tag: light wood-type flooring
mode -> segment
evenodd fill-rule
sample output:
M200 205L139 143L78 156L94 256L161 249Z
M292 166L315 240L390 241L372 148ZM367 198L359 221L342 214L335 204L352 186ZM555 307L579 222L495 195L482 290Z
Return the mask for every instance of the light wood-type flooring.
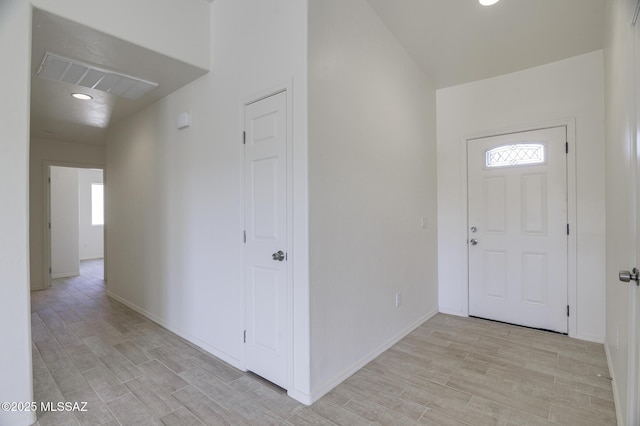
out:
M237 370L106 296L101 261L85 261L80 277L55 280L51 289L32 293L33 374L35 399L39 402L87 402L87 412L38 412L38 425L218 425L414 425L607 425L616 423L611 383L602 345L575 340L565 336L482 320L438 314L311 406L307 407L291 399L280 389L251 374Z

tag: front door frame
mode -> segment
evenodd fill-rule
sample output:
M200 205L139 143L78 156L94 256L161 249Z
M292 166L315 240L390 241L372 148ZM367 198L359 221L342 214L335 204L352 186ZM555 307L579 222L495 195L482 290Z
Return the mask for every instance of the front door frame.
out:
M289 395L294 389L294 354L293 305L293 289L294 265L295 261L293 216L294 212L293 201L293 116L292 112L293 98L292 84L290 82L275 86L269 89L246 98L240 102L240 134L243 139L241 146L241 191L243 203L243 234L246 227L244 220L246 208L245 201L245 168L244 131L246 112L246 106L281 93L286 93L286 130L287 134L286 145L286 176L287 206L286 204L287 220L286 229L287 259L286 265L287 271L287 302L286 313L287 321L285 328L287 351L287 391ZM247 317L247 288L245 272L245 266L246 258L243 251L242 273L243 279L243 299L245 303L244 328L245 332L248 324ZM243 348L242 370L247 371L246 344Z
M467 145L470 140L503 135L565 126L567 130L567 141L569 145L569 151L567 155L567 163L568 219L570 230L568 238L567 276L568 290L568 301L570 308L570 313L568 321L568 333L570 337L578 337L579 333L577 326L577 211L576 158L575 117L567 118L479 132L468 135L461 140L461 169L461 206L466 216L461 236L464 240L465 248L463 265L466 265L465 283L466 297L463 302L463 313L469 316L469 259L467 238L469 226L468 221L468 166Z

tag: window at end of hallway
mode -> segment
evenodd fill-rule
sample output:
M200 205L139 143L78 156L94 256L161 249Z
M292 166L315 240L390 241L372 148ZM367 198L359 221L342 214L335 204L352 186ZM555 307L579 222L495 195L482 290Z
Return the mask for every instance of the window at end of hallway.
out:
M92 225L96 226L100 226L104 225L104 188L103 184L99 183L92 183L91 188L92 219Z

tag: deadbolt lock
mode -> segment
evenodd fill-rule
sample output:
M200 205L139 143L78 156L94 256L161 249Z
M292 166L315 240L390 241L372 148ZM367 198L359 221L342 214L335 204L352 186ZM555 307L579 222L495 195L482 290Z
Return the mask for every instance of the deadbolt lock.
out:
M634 281L636 282L636 285L640 285L640 272L637 268L633 268L632 272L626 271L620 271L619 274L619 280L623 282L627 282Z

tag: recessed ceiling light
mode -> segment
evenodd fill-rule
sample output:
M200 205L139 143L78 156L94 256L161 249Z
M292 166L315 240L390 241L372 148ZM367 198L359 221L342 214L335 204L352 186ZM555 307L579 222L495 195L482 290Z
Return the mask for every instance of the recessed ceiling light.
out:
M484 6L490 6L498 2L500 0L479 0L479 3Z
M71 96L77 99L84 100L89 100L93 99L93 97L89 95L82 93L72 93Z

